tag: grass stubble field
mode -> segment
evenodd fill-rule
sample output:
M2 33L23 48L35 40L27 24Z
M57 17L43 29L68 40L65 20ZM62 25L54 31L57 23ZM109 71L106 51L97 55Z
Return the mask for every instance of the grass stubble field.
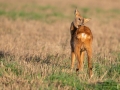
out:
M120 0L102 0L101 2L94 0L91 1L87 0L81 1L83 2L77 1L71 1L49 0L51 1L45 0L21 0L20 2L17 0L9 0L11 1L0 0L0 90L120 90L120 4ZM94 75L90 80L87 72L87 60L85 57L84 64L84 69L82 73L81 71L77 77L75 71L75 67L71 73L70 66L71 61L70 56L70 30L69 30L71 22L74 17L74 9L77 7L80 12L84 17L91 18L90 22L85 25L89 26L92 31L94 39L92 44L93 48L93 55L92 59L93 63L93 71Z

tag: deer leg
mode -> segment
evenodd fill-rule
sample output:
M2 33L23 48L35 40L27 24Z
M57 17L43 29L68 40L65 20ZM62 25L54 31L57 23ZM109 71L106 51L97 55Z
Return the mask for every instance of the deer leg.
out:
M78 66L76 70L76 72L80 70L78 69L81 69L81 59L80 50L80 46L76 46L75 49L75 54L77 58L78 62Z
M81 59L80 64L81 67L80 68L81 71L83 71L83 65L84 55L84 51L81 51L80 54Z
M75 56L74 45L74 41L72 37L70 42L71 48L71 70L72 70L74 66Z
M92 58L91 60L92 56L92 51L91 47L87 49L88 62L88 70L89 76L91 79L92 73Z
M83 71L83 64L84 56L84 52L82 51L80 51L80 53L78 53L77 57L78 61L78 69L77 67L76 71L81 70L79 71Z
M75 53L73 52L71 52L71 69L73 69L74 65L75 57Z

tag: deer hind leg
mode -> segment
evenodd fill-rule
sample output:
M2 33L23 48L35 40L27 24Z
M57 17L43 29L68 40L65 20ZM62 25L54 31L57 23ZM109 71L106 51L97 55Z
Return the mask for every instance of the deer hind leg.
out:
M77 72L82 69L82 65L81 56L80 50L80 46L81 45L75 47L75 54L77 58L78 62L78 66L76 70L76 72Z
M92 75L92 58L91 60L92 56L92 51L91 44L87 49L88 62L88 71L90 79Z
M78 69L77 67L76 71L80 71L78 70L83 71L83 64L84 56L84 52L82 51L80 51L80 54L79 52L77 56L78 62Z
M81 59L80 64L81 67L80 70L83 71L83 67L84 55L84 51L81 51L80 54Z

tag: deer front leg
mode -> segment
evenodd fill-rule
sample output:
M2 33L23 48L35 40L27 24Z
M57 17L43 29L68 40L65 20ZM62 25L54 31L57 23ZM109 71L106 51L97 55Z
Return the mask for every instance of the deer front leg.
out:
M75 58L75 54L72 50L71 53L71 71L73 69L74 65Z
M72 37L70 42L71 48L71 70L72 70L74 66L75 56L74 45L74 41Z

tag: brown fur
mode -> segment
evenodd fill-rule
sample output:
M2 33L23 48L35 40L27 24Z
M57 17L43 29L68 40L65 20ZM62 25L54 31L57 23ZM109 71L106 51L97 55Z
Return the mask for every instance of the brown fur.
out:
M71 42L70 40L71 46L71 68L73 68L74 64L75 57L77 57L78 61L78 66L76 70L77 73L79 70L82 70L83 64L84 55L84 51L85 51L87 52L88 60L89 77L93 76L92 75L92 59L91 61L92 53L92 45L91 47L92 43L93 37L91 30L86 26L82 25L78 25L78 28L75 27L73 23L72 21L70 29L71 35Z

